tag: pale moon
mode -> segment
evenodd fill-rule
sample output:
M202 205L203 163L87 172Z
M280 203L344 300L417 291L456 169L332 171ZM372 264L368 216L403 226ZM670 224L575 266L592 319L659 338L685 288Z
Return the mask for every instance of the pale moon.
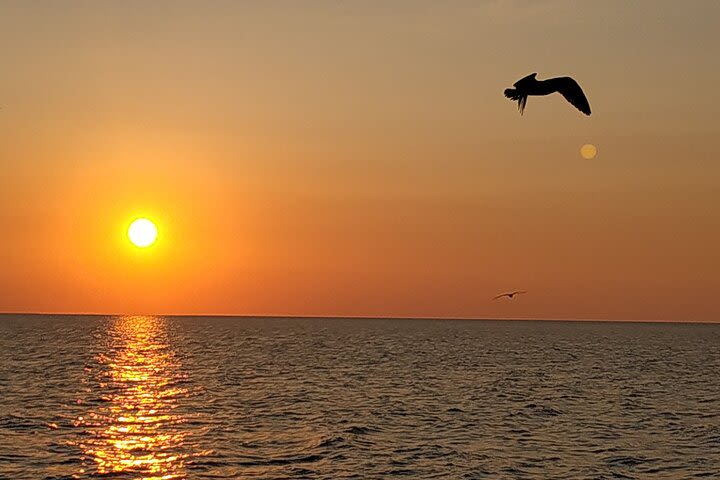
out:
M585 159L589 160L595 158L598 152L598 150L596 146L592 144L586 144L581 147L580 152L581 156Z

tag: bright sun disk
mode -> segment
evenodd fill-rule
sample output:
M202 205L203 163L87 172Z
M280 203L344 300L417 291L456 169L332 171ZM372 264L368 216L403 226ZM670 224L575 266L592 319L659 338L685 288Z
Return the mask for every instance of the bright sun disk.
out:
M157 228L153 222L146 218L140 218L133 221L130 225L127 232L129 240L136 246L142 248L150 246L156 241L157 235Z

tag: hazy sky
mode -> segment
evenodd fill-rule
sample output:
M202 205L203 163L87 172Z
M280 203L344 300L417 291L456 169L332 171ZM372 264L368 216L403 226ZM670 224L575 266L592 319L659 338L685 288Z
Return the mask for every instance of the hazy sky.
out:
M720 1L579 1L575 0L379 1L9 1L0 2L0 311L144 313L189 313L691 320L720 320L720 43ZM532 71L541 78L572 74L586 91L594 114L587 118L558 96L529 99L524 117L502 94L503 89ZM161 230L157 244L143 251L132 247L124 235L130 220L147 215ZM496 293L523 288L530 293L512 301L490 301ZM578 153L584 143L596 144L600 154L591 161Z

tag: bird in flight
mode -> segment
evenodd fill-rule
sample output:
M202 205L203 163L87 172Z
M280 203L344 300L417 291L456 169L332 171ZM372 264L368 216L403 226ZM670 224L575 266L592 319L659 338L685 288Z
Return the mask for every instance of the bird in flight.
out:
M505 89L504 94L507 98L518 102L518 108L522 116L527 101L527 97L531 95L536 96L542 96L551 94L556 92L560 93L563 97L584 114L589 116L591 113L590 105L584 93L578 83L570 77L558 77L545 80L536 80L537 73L533 73L513 83L515 88Z
M511 299L516 295L521 294L527 293L526 291L522 291L518 290L519 291L515 291L501 294L494 297L493 300L496 300L503 297L507 297Z

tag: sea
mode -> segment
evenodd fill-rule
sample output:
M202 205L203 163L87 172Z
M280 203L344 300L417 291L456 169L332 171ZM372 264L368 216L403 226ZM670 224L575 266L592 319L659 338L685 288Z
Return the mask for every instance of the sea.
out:
M669 479L720 478L720 324L308 318L2 315L0 319L0 479L392 479Z

